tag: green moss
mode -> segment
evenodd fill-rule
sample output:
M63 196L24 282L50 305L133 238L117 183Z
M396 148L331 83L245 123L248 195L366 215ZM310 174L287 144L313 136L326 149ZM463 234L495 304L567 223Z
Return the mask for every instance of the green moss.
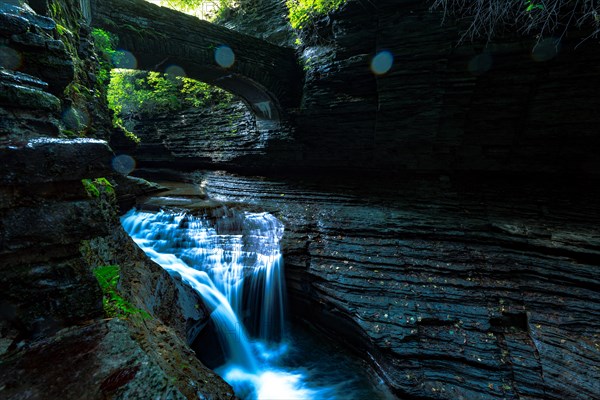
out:
M100 196L100 192L91 179L82 179L81 181L85 190L90 197L96 198Z
M68 35L72 35L72 32L68 29L59 23L57 23L56 26L57 31L60 36Z
M101 58L99 62L100 67L96 74L99 85L108 85L110 78L110 72L113 66L114 59L119 57L120 53L115 50L117 39L113 35L101 29L96 28L92 32L95 47Z
M71 130L65 129L64 130L63 128L62 133L68 137L77 137L77 133Z
M68 104L70 108L87 117L77 126L68 126L64 128L76 132L77 136L93 136L96 131L104 132L104 129L97 130L106 120L102 117L106 114L105 87L95 78L98 67L97 59L81 52L88 53L88 43L92 38L87 29L82 29L82 15L79 0L48 0L49 15L56 23L56 31L53 35L55 39L61 40L64 44L73 61L74 69L74 78L59 98L66 101L62 104Z
M95 179L94 182L96 184L102 186L107 193L112 194L114 193L114 189L112 185L106 178L102 177Z
M81 181L85 190L90 197L95 198L99 198L101 193L106 193L110 195L114 195L114 188L110 182L104 177L100 177L93 180L89 179L82 179Z
M117 265L109 265L96 268L93 272L103 292L103 305L105 312L108 317L117 317L121 318L140 317L143 319L150 319L151 317L148 313L135 307L129 302L121 296L117 289L120 276L120 267Z

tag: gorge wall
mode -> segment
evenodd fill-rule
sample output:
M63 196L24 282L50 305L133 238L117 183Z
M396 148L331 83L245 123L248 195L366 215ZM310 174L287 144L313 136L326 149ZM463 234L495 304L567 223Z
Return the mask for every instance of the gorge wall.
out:
M251 204L268 210L285 223L284 250L287 283L293 314L353 347L366 358L401 399L590 399L599 393L600 326L596 317L600 310L599 287L600 238L597 228L600 219L597 204L598 189L583 189L564 181L560 188L515 181L458 181L339 178L254 178L215 172L196 173L194 178L214 200Z
M178 169L195 168L218 164L225 165L232 160L264 156L266 144L273 133L266 129L260 129L255 117L240 99L229 103L222 103L215 106L183 110L179 112L161 113L157 115L142 117L134 121L132 129L141 140L135 147L131 142L113 140L113 147L118 151L133 157L140 166L153 167L163 166Z
M0 192L0 393L2 399L63 399L150 398L179 399L205 397L230 400L236 396L228 385L200 363L187 345L187 331L207 321L202 301L195 293L146 258L121 229L115 204L115 189L120 192L149 191L148 187L115 174L111 167L114 154L104 139L110 136L105 121L110 121L102 86L96 85L97 62L88 28L82 23L77 1L62 0L53 2L33 2L38 10L52 14L55 19L37 14L22 1L0 2ZM105 318L102 292L92 270L110 264L119 264L121 271L119 290L133 305L146 311L151 317ZM87 191L81 180L89 178Z
M286 272L294 313L360 351L401 398L430 399L593 399L598 393L599 328L596 321L599 275L597 185L600 143L595 133L598 66L597 38L583 41L587 33L567 32L557 44L507 36L485 41L459 44L463 25L430 11L425 1L353 1L320 21L306 35L302 52L306 74L303 103L299 110L288 110L295 127L288 143L295 149L287 159L267 142L266 153L247 159L233 157L225 167L251 173L256 169L278 176L292 168L299 178L255 178L208 172L194 177L214 200L247 202L265 208L285 221ZM371 57L385 49L395 56L390 72L377 76L370 68ZM397 179L415 172L433 173L433 180ZM185 150L198 145L189 139ZM187 157L188 166L194 166L194 157ZM358 178L365 172L371 179Z
M287 117L298 129L289 131L285 143L277 142L277 135L272 135L266 143L264 156L234 159L228 164L244 168L269 168L275 165L292 169L329 169L400 173L452 173L471 172L591 174L597 176L600 167L597 155L600 145L596 130L600 118L594 110L600 95L597 90L600 63L597 38L584 39L589 32L569 31L537 43L536 39L512 35L459 44L467 22L445 18L440 11L430 12L429 2L380 0L368 1L352 0L304 32L301 58L305 72L303 100L300 109L287 109ZM280 1L262 2L262 9L252 5L242 13L247 22L235 24L236 18L228 26L252 34L263 15L253 11L266 9L272 19L273 10L279 10L280 24L273 23L260 37L281 31L286 24ZM369 64L377 52L385 50L394 55L393 67L386 74L376 75ZM199 143L190 139L189 148ZM183 157L193 164L193 157Z
M352 1L320 25L317 31L325 45L305 48L305 57L325 57L326 62L316 61L307 73L303 108L298 120L300 126L298 139L305 147L305 160L309 165L385 169L396 171L457 171L548 172L597 174L600 169L597 156L599 143L595 130L599 119L593 105L599 100L594 81L598 75L598 39L583 40L588 34L584 32L566 32L559 42L540 42L536 48L536 39L502 37L458 44L466 23L443 17L442 12L430 12L428 2L378 0L369 2ZM371 59L378 51L389 50L394 56L393 66L387 74L376 75L368 68Z

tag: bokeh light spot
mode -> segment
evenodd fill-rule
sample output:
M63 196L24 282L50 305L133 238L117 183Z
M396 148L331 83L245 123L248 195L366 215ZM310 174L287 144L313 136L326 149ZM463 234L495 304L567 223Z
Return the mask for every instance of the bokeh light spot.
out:
M21 65L22 60L21 56L19 52L11 48L6 46L0 45L0 67L12 70L17 70Z
M393 64L393 55L388 51L381 51L372 59L371 64L371 69L375 74L379 75L387 73L391 68Z
M173 76L180 77L185 77L187 76L184 69L181 67L177 65L171 65L166 68L165 73Z
M536 44L532 51L532 59L535 61L541 62L550 60L556 56L557 56L560 50L560 40L556 38L548 38L542 40Z
M112 161L112 165L114 170L124 175L128 175L130 173L134 170L136 166L136 162L131 156L124 154L115 157Z
M235 55L232 49L225 45L221 45L215 49L215 60L218 65L224 68L229 68L234 64L235 60Z
M79 131L85 128L89 123L89 116L87 112L78 109L73 107L68 107L62 114L62 119L64 124L67 129L75 131Z
M130 52L125 50L119 50L113 58L113 61L115 68L128 69L136 69L138 65L136 57Z
M471 59L468 65L468 71L474 75L480 75L488 71L491 67L493 62L491 56L487 51L476 56Z

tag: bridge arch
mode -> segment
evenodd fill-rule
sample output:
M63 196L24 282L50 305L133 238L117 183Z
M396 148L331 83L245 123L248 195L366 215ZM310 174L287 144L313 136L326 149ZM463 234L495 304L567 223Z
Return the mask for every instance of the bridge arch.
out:
M183 69L188 77L220 87L242 98L259 120L278 122L287 109L298 107L301 95L302 75L293 49L281 47L196 18L188 15L140 0L91 0L91 25L116 34L119 38L119 48L131 53L136 59L135 69L162 72L174 65ZM234 57L233 64L219 64L216 55L219 49L230 49Z

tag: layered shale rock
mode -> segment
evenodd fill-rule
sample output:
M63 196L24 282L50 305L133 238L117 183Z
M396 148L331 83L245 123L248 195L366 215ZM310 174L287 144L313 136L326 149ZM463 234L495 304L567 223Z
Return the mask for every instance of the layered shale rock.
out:
M163 113L151 116L143 115L136 118L132 124L132 131L140 139L140 143L135 145L123 136L113 135L111 145L117 153L132 156L141 168L168 168L177 170L189 170L205 168L240 168L264 171L278 165L292 163L299 160L300 148L293 138L293 127L288 123L281 121L276 123L257 119L240 99L230 102L225 102L205 108L191 108L179 112Z
M598 43L596 39L584 40L588 33L574 32L539 42L512 36L459 44L462 29L456 21L448 18L443 22L442 12L430 12L428 2L377 0L373 1L350 1L337 12L320 22L309 38L316 36L318 45L306 47L303 55L308 67L297 140L305 146L306 164L332 167L430 171L509 171L598 173L600 167L596 155L600 147L595 131L599 121L593 105L599 102L596 78L599 74ZM388 73L377 75L370 68L371 59L380 51L390 51L394 63Z
M118 222L114 190L108 181L114 176L111 165L114 155L106 141L90 138L66 138L69 112L86 96L72 96L73 58L79 66L85 64L58 39L55 21L36 14L27 7L1 3L0 8L0 167L0 368L0 398L19 399L193 398L232 399L234 395L230 387L200 363L187 345L208 317L197 294L144 257L121 229ZM119 291L135 305L149 313L149 318L104 319L103 295L91 268L116 262L120 263L122 274ZM136 191L142 193L151 189L137 181ZM101 115L106 108L90 111L89 116ZM59 6L77 14L77 9L69 9L67 1ZM97 123L98 136L108 136ZM128 179L114 179L127 187ZM79 133L92 133L91 129L81 129Z
M243 0L237 2L237 7L227 10L224 15L218 16L214 23L222 25L226 27L267 41L277 45L291 47L295 44L295 35L291 27L287 22L285 18L288 11L284 1L278 0Z
M240 157L255 156L265 152L265 141L256 125L256 118L240 100L233 103L205 108L190 109L175 113L168 113L140 119L133 127L133 132L139 137L141 142L136 147L128 148L115 142L116 149L133 156L140 165L167 166L184 168L189 165L199 165L211 163L225 163Z
M56 24L52 19L35 14L26 5L21 7L3 2L0 6L0 33L3 37L2 44L2 67L7 69L18 70L30 75L36 76L47 83L50 91L54 94L60 95L74 77L74 69L73 62L63 42L53 38L56 28Z
M239 201L262 206L285 222L284 250L289 293L295 313L362 352L400 397L431 399L591 399L599 392L600 328L596 316L600 310L599 287L600 238L596 227L600 222L596 191L587 186L564 183L560 186L512 182L456 182L385 180L300 180L255 179L216 173L206 173L195 176L210 197L220 201Z

